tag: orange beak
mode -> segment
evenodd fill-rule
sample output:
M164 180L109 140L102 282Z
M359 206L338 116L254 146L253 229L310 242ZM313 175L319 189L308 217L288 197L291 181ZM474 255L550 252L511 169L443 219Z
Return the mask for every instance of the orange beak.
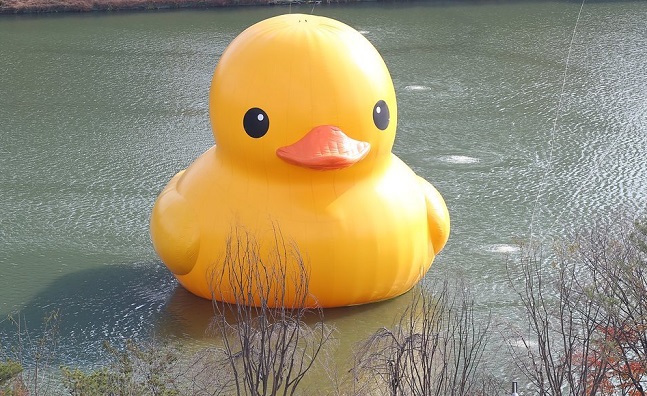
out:
M350 138L337 127L330 125L321 125L314 128L298 141L288 146L281 147L276 151L276 155L283 160L291 164L317 170L330 170L346 168L358 162L367 155L371 148L371 144Z
M358 162L366 156L370 150L370 143L352 139L345 134L337 127L328 125L322 125L314 128L298 141L290 145L278 148L276 152L278 157L291 164L317 170L334 170L348 167Z

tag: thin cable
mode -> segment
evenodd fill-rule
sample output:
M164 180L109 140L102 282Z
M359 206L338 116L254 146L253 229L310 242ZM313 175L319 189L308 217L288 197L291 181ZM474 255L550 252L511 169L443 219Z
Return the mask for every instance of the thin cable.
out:
M318 0L314 2L311 12L311 14L314 14L315 8L318 5L322 3L320 2L322 1Z
M575 23L570 41L564 69L563 78L556 113L551 131L549 143L548 163L549 169L543 173L542 177L533 207L530 225L530 242L532 243L534 235L533 227L541 194L545 187L547 176L552 167L552 161L554 146L553 144L558 121L560 117L560 113L562 106L564 93L567 80L568 71L573 45L577 30L578 25L585 2L585 0L582 1Z

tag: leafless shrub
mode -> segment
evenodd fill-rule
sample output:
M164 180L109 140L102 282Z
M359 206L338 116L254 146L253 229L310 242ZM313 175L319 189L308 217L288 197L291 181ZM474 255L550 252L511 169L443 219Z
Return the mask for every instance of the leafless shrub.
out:
M392 329L381 328L360 346L353 371L358 385L355 394L422 395L477 395L490 393L490 385L481 371L483 354L488 338L490 319L478 320L474 315L474 300L467 288L460 282L451 285L446 280L433 292L428 292L420 287L411 293L412 302L396 323Z
M589 372L588 359L579 359L578 352L594 353L593 342L598 323L603 320L602 312L596 303L578 290L576 268L571 261L567 249L560 250L550 262L539 247L533 248L525 246L519 261L513 265L509 262L508 271L512 287L519 297L526 317L527 328L518 329L507 334L507 340L511 348L513 360L519 372L527 378L540 395L561 395L565 392L576 395L594 395L599 387L601 377L590 383L584 381L583 375ZM521 275L511 276L518 271Z
M190 354L188 358L184 358L182 362L184 369L184 386L182 394L201 396L201 395L210 396L230 395L235 382L229 370L227 370L229 364L227 358L223 349L219 347L213 347L202 348Z
M308 293L309 274L306 264L297 247L286 242L278 227L274 228L274 243L269 249L259 244L257 238L243 228L234 228L228 241L225 257L212 269L214 307L217 314L214 327L222 336L225 353L233 376L237 395L293 395L331 336L331 329L323 323L323 310L303 308L312 305L313 298ZM223 299L234 302L229 304L216 302ZM312 326L306 321L315 321Z
M527 321L528 328L519 328L507 338L516 367L530 382L540 395L643 395L647 372L647 267L644 241L647 234L644 223L631 224L625 221L614 224L598 224L590 230L575 236L570 243L562 243L554 248L548 258L540 247L526 247L518 262L510 262L508 268L510 282L520 299Z
M590 232L580 236L575 254L578 262L582 263L585 281L580 286L582 292L598 304L604 315L604 320L598 323L596 342L600 352L605 354L606 368L593 366L603 376L602 389L603 394L645 395L647 382L647 223L639 221L632 224L626 220L616 224L607 224L597 225Z

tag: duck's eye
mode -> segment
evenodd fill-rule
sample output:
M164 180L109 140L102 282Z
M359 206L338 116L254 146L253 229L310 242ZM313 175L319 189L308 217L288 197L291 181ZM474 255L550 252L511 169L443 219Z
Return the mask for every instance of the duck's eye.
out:
M375 105L373 109L373 120L377 128L381 130L385 130L388 127L390 119L390 115L389 111L388 106L384 100L379 100Z
M245 114L243 118L243 125L246 132L250 137L255 138L259 138L265 135L269 128L269 118L265 111L259 108L250 108Z

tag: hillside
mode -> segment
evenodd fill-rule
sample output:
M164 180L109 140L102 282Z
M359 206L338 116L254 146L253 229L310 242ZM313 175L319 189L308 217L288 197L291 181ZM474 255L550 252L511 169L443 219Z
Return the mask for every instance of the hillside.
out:
M260 5L271 5L295 3L316 2L314 1L268 0L0 0L0 14L38 13L61 12L82 12L105 11L132 10L148 10L182 8L203 8L229 6Z

